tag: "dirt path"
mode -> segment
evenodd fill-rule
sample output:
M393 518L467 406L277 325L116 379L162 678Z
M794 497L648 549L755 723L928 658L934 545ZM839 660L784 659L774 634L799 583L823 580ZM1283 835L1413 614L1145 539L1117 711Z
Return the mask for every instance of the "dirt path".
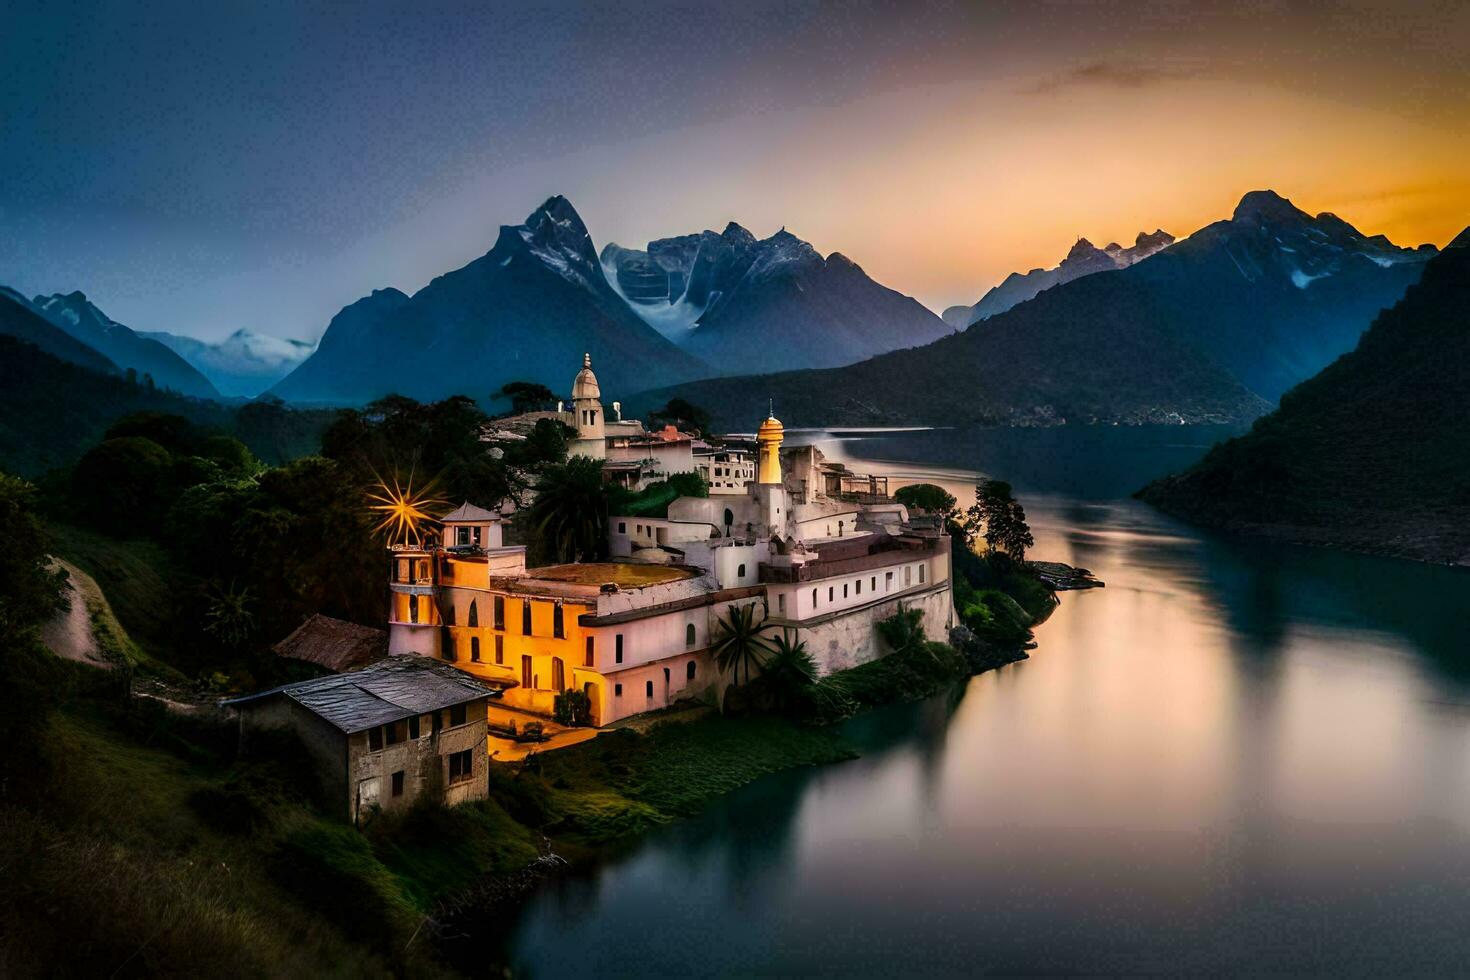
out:
M43 643L55 654L63 658L105 668L114 666L105 654L95 635L89 606L107 603L100 589L92 578L70 563L53 558L54 566L59 566L67 571L69 579L62 598L67 607L42 627L40 633Z

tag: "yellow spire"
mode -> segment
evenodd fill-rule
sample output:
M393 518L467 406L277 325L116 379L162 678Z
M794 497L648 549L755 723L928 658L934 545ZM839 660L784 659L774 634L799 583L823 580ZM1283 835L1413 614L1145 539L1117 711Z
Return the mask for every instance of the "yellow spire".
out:
M784 425L771 414L759 427L756 438L759 446L759 466L758 483L763 484L782 484L782 478L779 453L784 436Z

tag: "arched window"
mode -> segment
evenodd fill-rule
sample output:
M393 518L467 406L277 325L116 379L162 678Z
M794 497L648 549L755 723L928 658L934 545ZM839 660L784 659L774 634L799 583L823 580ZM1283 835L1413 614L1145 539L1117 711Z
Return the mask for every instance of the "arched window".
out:
M845 522L843 521L838 521L838 536L843 536L844 532Z
M743 578L746 574L746 565L742 563L738 565L737 572L737 577Z
M811 594L811 599L812 607L815 608L818 603L818 590L814 588Z
M724 511L724 523L727 528L733 524L734 518L733 511L727 507Z
M686 669L686 681L694 681L696 674L696 662L692 660L688 662Z
M696 641L696 627L692 622L686 625L686 646L691 647L695 645Z
M472 600L467 617L467 625L470 627L478 627L478 623L477 600Z

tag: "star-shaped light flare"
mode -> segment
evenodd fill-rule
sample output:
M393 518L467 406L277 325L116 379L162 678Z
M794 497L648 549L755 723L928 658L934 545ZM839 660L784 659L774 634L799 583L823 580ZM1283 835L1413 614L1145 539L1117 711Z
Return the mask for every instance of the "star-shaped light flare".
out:
M414 475L411 471L405 483L395 475L391 481L378 477L378 482L368 490L369 508L382 516L373 532L384 535L389 544L409 544L423 546L423 524L438 522L433 513L442 513L449 506L447 501L435 495L436 481L431 479L418 488L414 487Z

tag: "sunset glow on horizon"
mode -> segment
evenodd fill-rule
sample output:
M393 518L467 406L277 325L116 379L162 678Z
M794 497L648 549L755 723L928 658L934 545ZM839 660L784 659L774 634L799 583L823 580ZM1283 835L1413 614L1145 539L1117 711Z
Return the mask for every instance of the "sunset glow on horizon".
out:
M736 221L763 237L783 227L934 309L973 301L1011 272L1056 264L1079 235L1099 245L1161 228L1181 237L1228 215L1244 192L1270 187L1310 213L1326 211L1402 245L1444 244L1470 222L1470 86L1463 53L1470 41L1470 6L1450 3L1298 5L1161 3L1076 6L996 4L915 8L758 4L735 10L686 7L560 11L494 7L432 17L370 5L351 29L299 5L283 5L242 25L183 4L149 18L92 10L63 38L52 15L0 39L0 93L8 122L0 141L0 207L11 233L0 248L4 282L28 293L81 289L124 322L215 339L239 327L314 339L339 308L384 285L410 291L488 251L501 224L517 224L548 195L564 194L580 211L597 245L635 246ZM98 69L64 89L50 81L61 51Z

